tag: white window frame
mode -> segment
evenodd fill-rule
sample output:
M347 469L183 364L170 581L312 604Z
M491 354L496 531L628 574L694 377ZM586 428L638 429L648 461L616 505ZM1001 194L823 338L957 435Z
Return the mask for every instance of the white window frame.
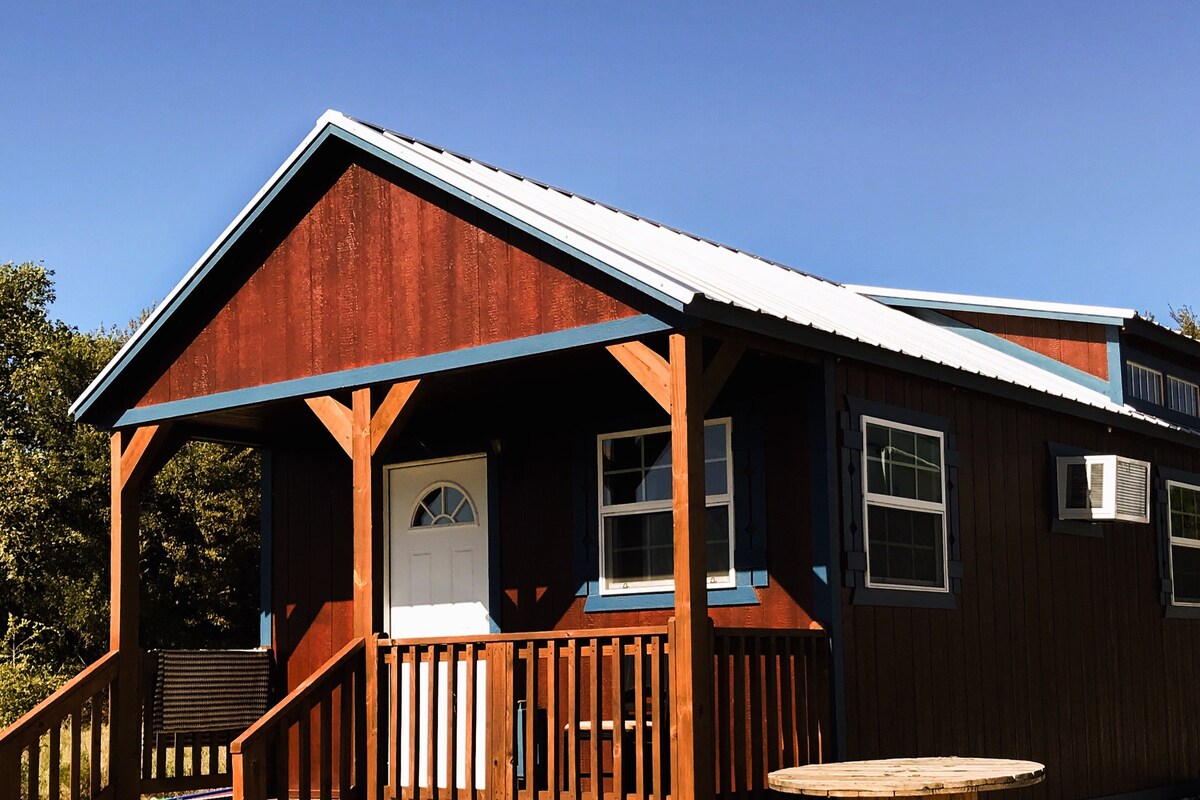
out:
M1171 604L1175 606L1195 608L1200 608L1200 602L1177 601L1175 595L1174 548L1178 546L1200 549L1200 541L1183 537L1175 537L1172 528L1170 491L1173 486L1193 491L1200 492L1200 486L1181 481L1167 480L1167 518L1166 522L1168 534L1168 559L1169 573L1172 583Z
M861 471L863 538L866 555L866 566L865 579L867 587L886 589L890 591L908 591L934 593L950 593L948 523L945 432L938 430L925 428L878 417L864 415L859 419L862 441L862 467ZM942 586L917 586L895 583L873 577L870 560L871 544L869 522L869 509L870 505L917 511L939 513L941 520L942 552ZM867 448L868 426L873 424L882 427L906 431L937 438L939 446L941 487L941 502L937 503L870 492L868 483Z
M1172 382L1191 388L1197 400L1197 410L1200 410L1200 385L1173 375L1168 375L1166 379L1165 396L1166 407L1184 414L1191 416L1197 416L1196 411L1178 408L1172 404L1171 386Z
M633 585L618 586L609 584L607 574L605 532L605 519L609 517L660 512L673 510L673 499L639 502L604 506L604 478L603 447L604 441L671 431L668 425L601 434L597 438L596 456L597 460L598 552L599 575L598 584L600 595L616 595L639 594L674 591L674 580L640 581ZM725 505L728 513L729 572L726 577L707 576L707 585L709 589L730 588L736 586L736 566L734 562L734 549L736 530L734 526L732 428L731 417L704 420L704 428L717 425L725 425L726 492L719 494L706 493L705 509Z
M1127 376L1130 383L1130 395L1136 399L1146 402L1164 406L1164 408L1167 401L1166 394L1166 387L1163 372L1134 361L1127 361L1126 364L1130 374L1135 369L1141 370L1151 374L1157 376L1159 400L1159 403L1150 398L1141 397L1133 392L1133 388L1132 373Z

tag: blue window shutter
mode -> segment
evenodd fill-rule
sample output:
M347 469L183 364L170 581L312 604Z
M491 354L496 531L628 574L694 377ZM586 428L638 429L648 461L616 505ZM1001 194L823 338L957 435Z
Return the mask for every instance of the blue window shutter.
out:
M572 448L572 488L573 496L572 555L573 575L576 585L576 596L584 596L598 593L598 508L596 462L596 441L595 436L576 436Z
M767 546L765 440L763 416L754 409L742 407L732 417L731 443L734 477L734 492L735 540L734 545L735 567L740 585L747 574L751 586L762 587L768 585Z

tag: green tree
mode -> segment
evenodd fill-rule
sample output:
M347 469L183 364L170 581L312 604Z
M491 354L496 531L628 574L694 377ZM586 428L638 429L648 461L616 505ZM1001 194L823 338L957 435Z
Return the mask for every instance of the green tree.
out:
M1200 320L1190 305L1184 305L1177 308L1169 307L1171 318L1179 327L1181 333L1186 336L1196 339L1200 339Z
M0 695L7 681L43 687L49 677L73 673L107 649L109 528L109 435L71 420L67 408L119 348L129 331L110 329L84 333L49 316L54 291L51 272L39 264L0 264L0 642L8 648L0 658ZM186 445L159 473L143 495L141 564L145 646L231 646L255 643L257 625L259 461L255 452L206 443ZM18 712L28 703L0 710L0 717Z

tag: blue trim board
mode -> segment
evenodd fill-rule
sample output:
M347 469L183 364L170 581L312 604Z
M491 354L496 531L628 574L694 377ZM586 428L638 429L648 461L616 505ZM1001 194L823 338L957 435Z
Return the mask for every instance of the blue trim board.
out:
M480 200L346 131L330 124L319 134L214 252L192 276L144 332L139 332L130 348L100 384L82 400L76 413L76 419L82 419L101 396L105 394L143 348L181 307L229 251L254 224L261 214L291 182L301 169L330 137L338 138L465 202L593 267L672 309L682 312L683 303L611 266Z
M674 592L656 592L648 593L609 595L590 594L585 601L584 612L593 612L670 609L674 607ZM707 594L709 607L748 605L755 605L760 602L753 586L739 586L733 588L709 590Z
M1119 404L1124 404L1123 380L1124 366L1121 353L1120 338L1121 327L1109 324L1106 328L1107 363L1109 392L1110 399Z
M871 298L886 305L903 308L959 311L1080 322L1107 325L1120 325L1125 321L1123 317L1065 312L1045 311L949 301L922 299L900 298L883 295L866 295Z
M653 316L641 315L629 318L409 359L347 370L148 406L128 409L114 422L114 427L133 426L284 399L316 395L349 388L412 378L431 374L638 337L646 334L670 330L672 326Z
M916 309L913 314L924 321L952 331L967 338L1034 366L1083 386L1111 397L1110 382L1032 350L1021 346L1001 337L929 309Z

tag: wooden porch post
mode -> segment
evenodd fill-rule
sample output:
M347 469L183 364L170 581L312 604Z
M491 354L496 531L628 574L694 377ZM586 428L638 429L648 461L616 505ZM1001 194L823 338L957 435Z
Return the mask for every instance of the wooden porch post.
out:
M378 455L401 427L419 383L415 380L393 385L373 413L370 387L354 390L350 409L331 397L310 398L306 402L351 459L352 472L353 590L353 637L364 637L367 643L365 662L365 746L362 759L367 800L382 798L381 753L379 740L378 665L376 634L382 630L383 615L381 584L383 565L381 497L378 490L381 485Z
M711 800L714 796L714 730L711 712L713 658L708 627L703 417L705 410L700 333L693 330L670 335L669 350L673 504L675 633L672 656L674 704L672 778L672 794L676 800Z
M164 446L167 430L166 426L145 426L132 431L120 430L113 432L111 441L110 650L118 653L117 679L110 705L110 723L112 771L110 780L116 800L135 800L140 797L141 704L139 690L140 665L139 620L139 520L141 485L157 466L169 456Z

